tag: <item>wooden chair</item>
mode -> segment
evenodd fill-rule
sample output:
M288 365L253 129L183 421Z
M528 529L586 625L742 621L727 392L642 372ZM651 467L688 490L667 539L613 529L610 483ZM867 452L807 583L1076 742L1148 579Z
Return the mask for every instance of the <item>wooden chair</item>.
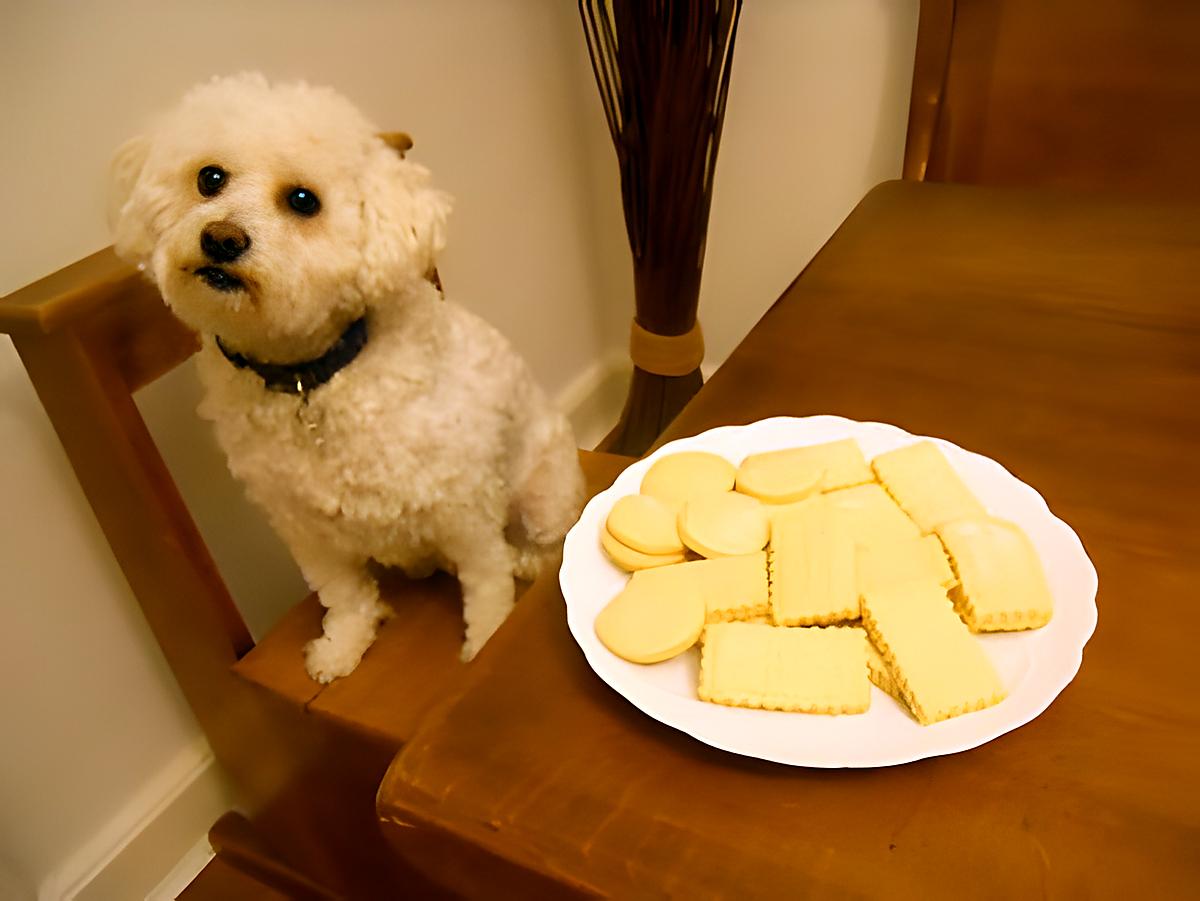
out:
M1200 4L1189 0L922 0L904 167L905 178L1001 185L1039 186L1157 196L1200 198Z
M227 816L213 829L212 841L224 855L300 895L403 896L437 897L439 892L396 860L381 841L373 801L386 767L431 706L448 691L465 667L457 658L463 637L457 580L442 574L416 583L397 576L384 579L381 589L397 610L355 673L326 687L313 682L304 670L302 646L320 633L321 608L314 594L301 601L263 640L254 643L134 403L133 394L189 357L199 347L196 338L168 312L154 288L114 256L110 247L0 300L0 331L10 334L117 560L215 754L232 779L249 820ZM614 472L611 457L583 454L590 490L599 490L596 474Z

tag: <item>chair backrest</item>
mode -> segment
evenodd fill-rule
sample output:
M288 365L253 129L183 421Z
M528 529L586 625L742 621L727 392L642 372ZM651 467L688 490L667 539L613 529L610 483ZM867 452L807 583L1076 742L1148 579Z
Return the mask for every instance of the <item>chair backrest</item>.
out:
M197 339L168 312L155 289L107 248L0 300L0 331L10 334L111 548L184 693L206 731L219 727L230 666L253 647L251 636L134 402L133 393L185 361L198 347Z
M175 368L199 348L197 338L172 316L153 287L108 248L0 300L0 331L10 334L88 500L161 649L257 835L269 838L270 857L330 888L330 892L300 892L305 897L370 897L399 885L420 895L426 884L389 854L378 828L373 800L385 767L457 670L462 628L454 591L443 578L420 584L386 630L395 653L379 655L355 675L324 691L308 678L299 649L320 623L315 596L297 605L256 646L135 403L133 393ZM246 836L220 835L221 851L261 866L265 846L250 848ZM396 692L411 679L419 686Z
M1038 185L1200 198L1200 4L1194 0L922 0L904 171L906 178L1002 185Z

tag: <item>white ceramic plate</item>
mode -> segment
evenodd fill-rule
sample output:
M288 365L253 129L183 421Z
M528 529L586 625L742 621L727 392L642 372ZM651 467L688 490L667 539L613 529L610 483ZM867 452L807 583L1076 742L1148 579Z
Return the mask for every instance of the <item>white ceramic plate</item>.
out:
M618 497L637 492L646 469L659 457L686 449L715 452L736 464L751 453L854 437L867 457L923 439L886 424L857 422L832 415L801 418L773 418L745 426L724 427L672 442L627 468L609 489L593 498L566 539L560 580L571 631L594 671L641 711L712 746L743 755L787 764L817 767L869 767L893 765L974 748L1028 722L1044 711L1080 669L1083 647L1096 627L1097 574L1074 530L1051 513L1040 494L993 461L940 439L933 439L990 512L1019 524L1029 534L1042 560L1055 599L1054 617L1045 628L1027 632L989 635L980 638L1008 690L1007 698L997 706L929 726L918 725L889 697L873 685L870 711L860 715L830 716L734 708L702 702L697 698L698 652L695 648L669 661L649 666L632 664L612 654L597 639L592 625L598 612L623 586L629 576L609 561L598 542L608 512Z

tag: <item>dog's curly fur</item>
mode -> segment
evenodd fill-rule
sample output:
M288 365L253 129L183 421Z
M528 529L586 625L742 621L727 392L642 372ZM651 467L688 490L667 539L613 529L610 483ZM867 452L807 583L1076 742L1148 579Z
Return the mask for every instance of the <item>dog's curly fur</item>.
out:
M387 613L368 563L373 560L418 576L439 567L457 573L463 589L466 632L463 656L471 659L505 618L513 605L514 577L531 578L558 555L562 537L578 515L583 483L570 426L550 404L506 339L478 317L442 297L428 279L443 240L450 199L430 186L427 170L401 157L352 104L331 90L298 84L271 84L259 74L213 80L192 90L145 134L126 142L114 160L111 216L118 254L144 268L176 315L202 336L198 368L207 393L199 412L212 422L231 469L267 514L326 608L323 636L307 647L308 672L323 683L353 671ZM256 360L287 364L319 357L353 321L365 315L369 339L359 355L325 384L302 396L269 391L256 373L233 366L214 342ZM210 264L200 245L201 231L214 222L231 223L250 237L247 251L221 268L241 280L237 290L216 290L195 271ZM301 185L320 197L320 212L305 218L288 207L286 196ZM197 189L197 174L204 166L219 166L229 174L221 192L206 198Z

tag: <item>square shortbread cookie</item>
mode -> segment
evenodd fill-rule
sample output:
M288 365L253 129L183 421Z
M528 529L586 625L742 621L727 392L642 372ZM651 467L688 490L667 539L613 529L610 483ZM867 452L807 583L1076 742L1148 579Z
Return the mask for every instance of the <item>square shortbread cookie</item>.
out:
M962 618L973 631L1014 631L1041 627L1051 620L1053 600L1040 559L1029 537L1016 524L993 517L977 517L944 524L936 530L958 575L959 585L950 594Z
M768 615L769 609L769 598L766 551L749 554L708 559L680 564L694 570L698 575L698 582L705 601L708 623L741 620Z

